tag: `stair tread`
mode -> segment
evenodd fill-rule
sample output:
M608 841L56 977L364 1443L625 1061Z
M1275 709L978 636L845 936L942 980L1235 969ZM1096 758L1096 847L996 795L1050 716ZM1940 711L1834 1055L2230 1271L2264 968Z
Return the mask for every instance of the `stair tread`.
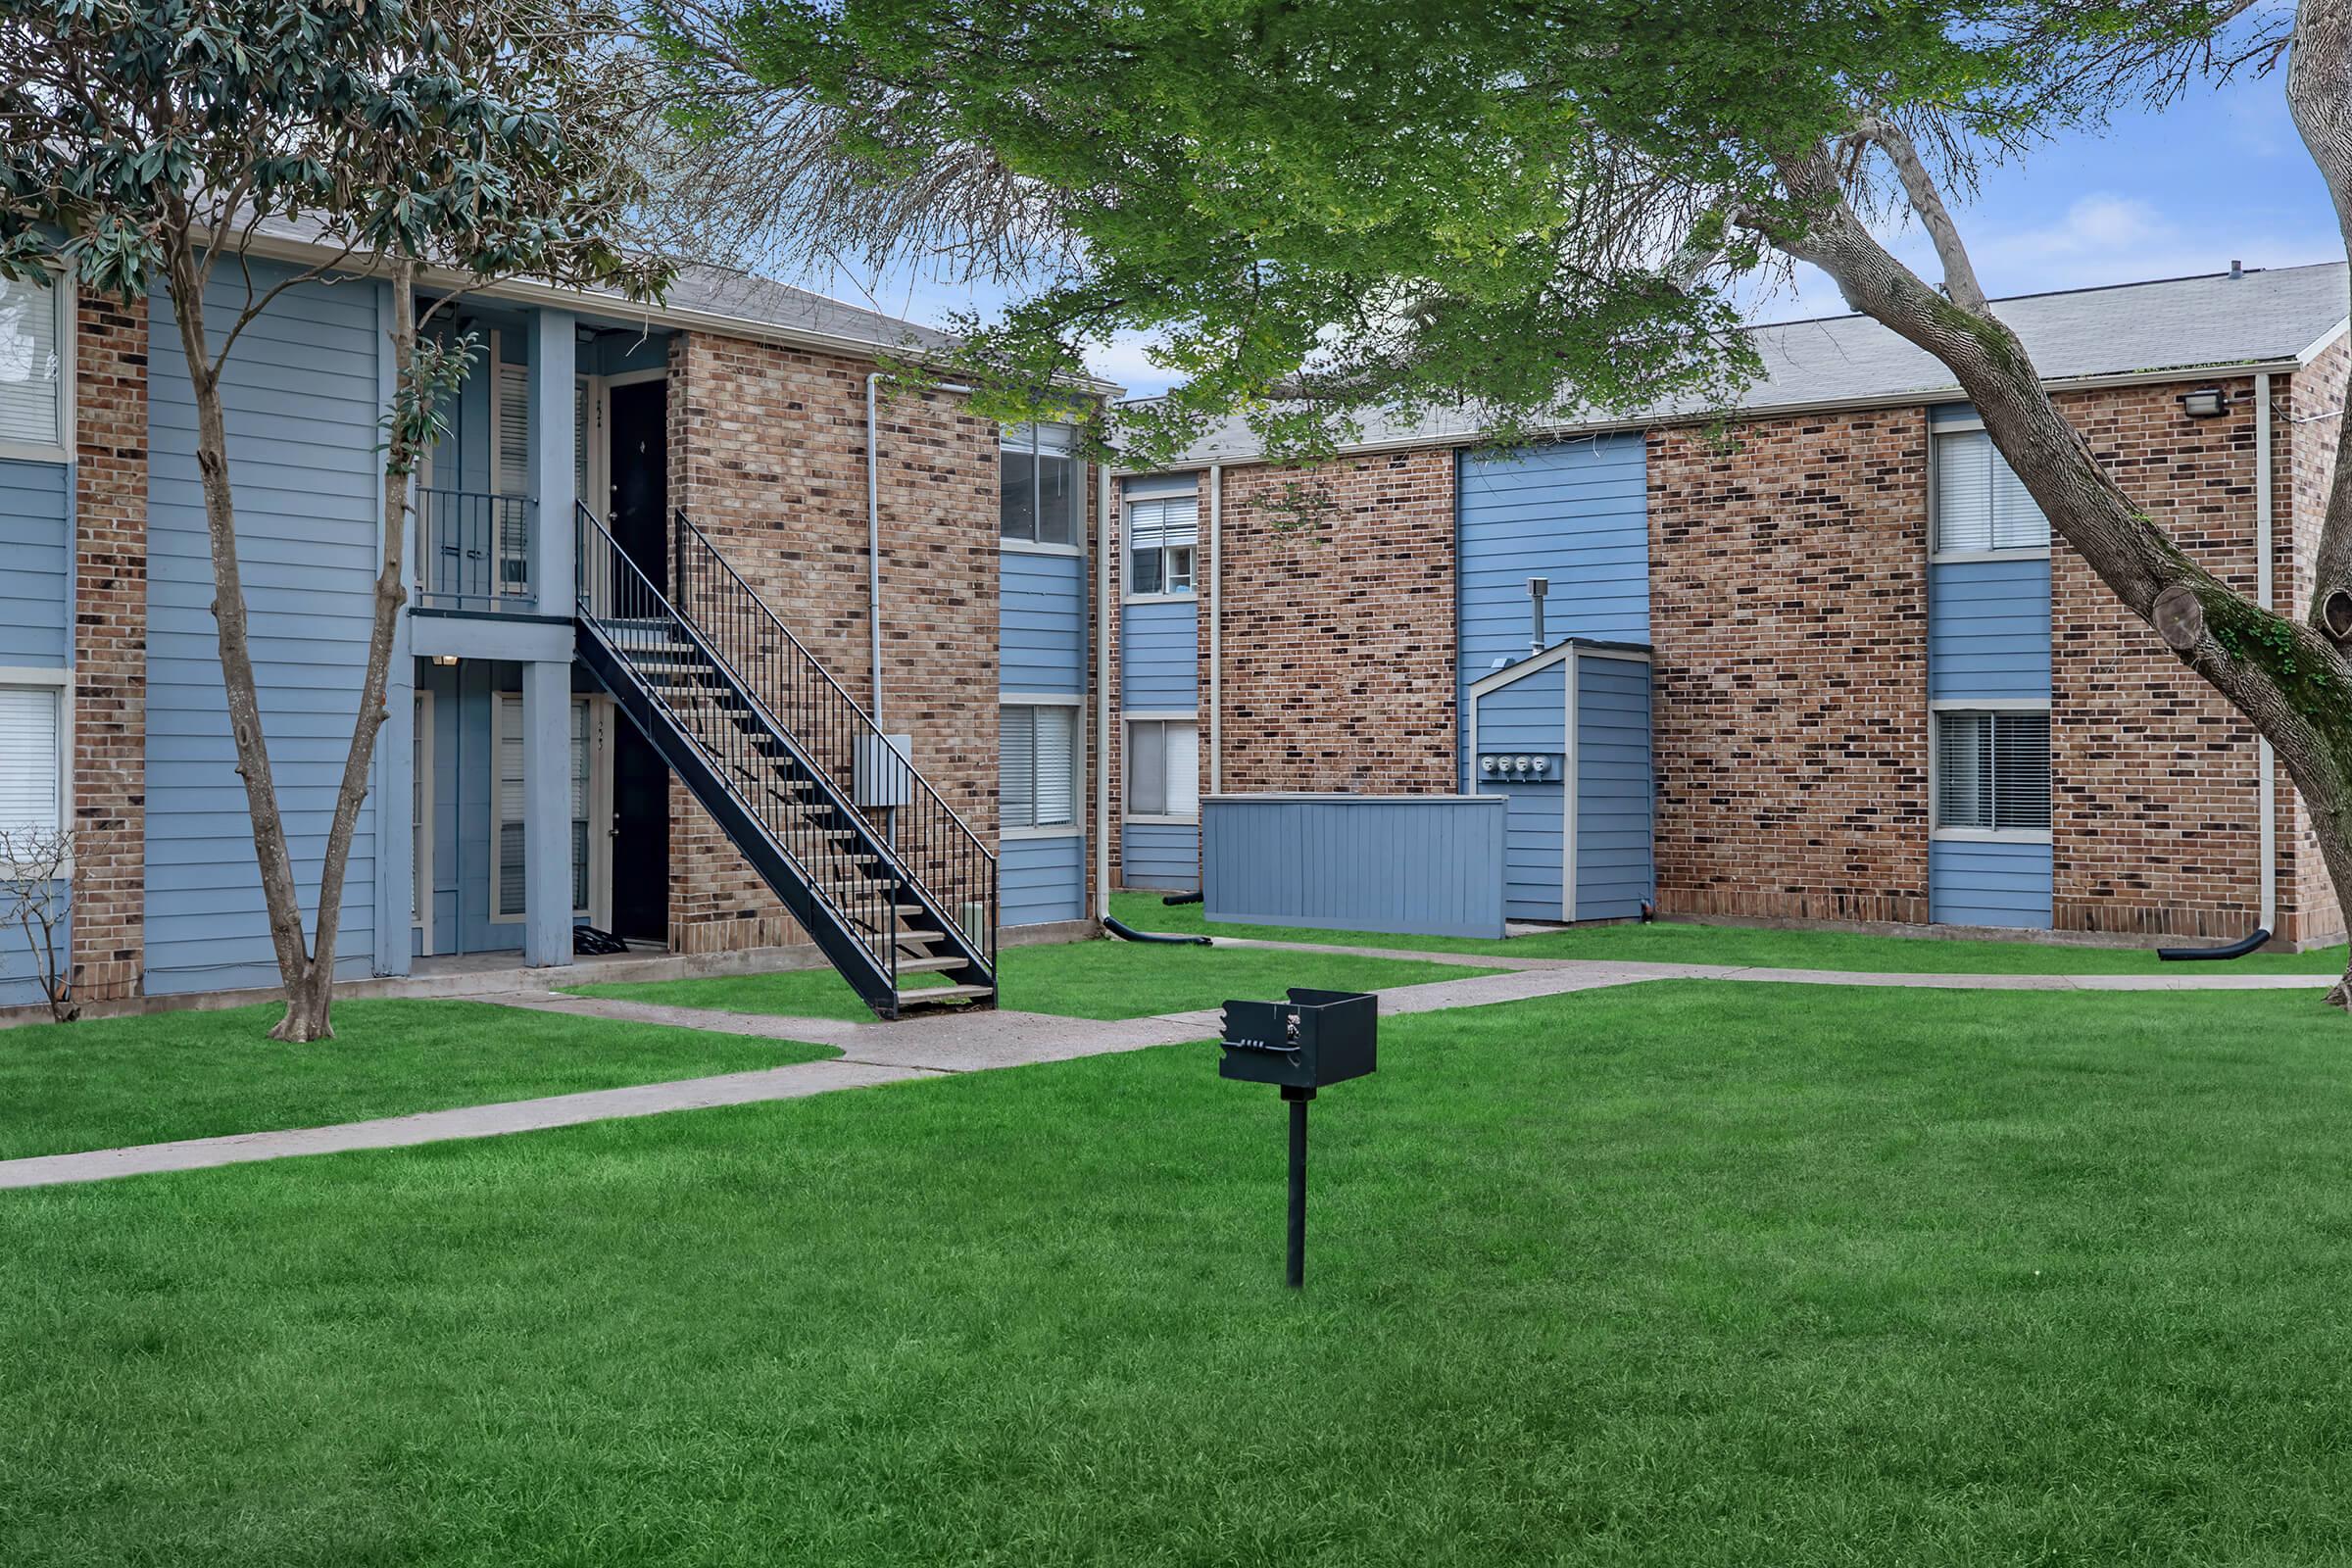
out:
M935 972L967 966L968 961L959 955L917 958L900 957L896 967L902 972Z
M994 988L989 986L964 984L939 987L898 988L897 995L901 1007L911 1004L944 1002L993 996Z

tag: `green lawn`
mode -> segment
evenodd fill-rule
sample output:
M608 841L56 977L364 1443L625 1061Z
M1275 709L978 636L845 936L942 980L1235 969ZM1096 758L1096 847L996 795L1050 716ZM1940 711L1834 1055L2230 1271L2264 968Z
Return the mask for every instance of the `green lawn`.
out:
M2214 965L2164 963L2149 950L1865 935L1834 931L1774 930L1670 922L1583 927L1498 941L1208 923L1200 905L1164 906L1158 894L1130 893L1113 895L1113 914L1138 929L1283 941L1339 943L1389 949L1486 954L1509 956L1725 964L1860 972L1959 973L2132 974L2162 970L2178 972L2342 974L2348 954L2342 946L2299 955L2260 955Z
M2352 1171L2344 1156L2352 1025L2298 996L2003 995L1675 984L1386 1020L1381 1072L1315 1104L1313 1238L1304 1298L1279 1290L1283 1113L1271 1091L1218 1081L1209 1049L1191 1047L487 1141L0 1196L0 1562L49 1564L1059 1564L2327 1563L2352 1556Z
M1117 1019L1212 1007L1234 998L1280 997L1289 986L1360 991L1500 972L1449 963L1124 942L1112 939L1001 950L1002 1007L1096 1019ZM819 969L662 982L588 984L564 988L574 994L738 1012L870 1021L874 1015L834 971Z
M266 1032L281 1011L275 1004L224 1011L187 1011L0 1030L0 1158L264 1130L316 1126L402 1113L741 1071L837 1054L830 1049L688 1030L577 1019L457 1001L354 1000L334 1005L335 1040L306 1047L273 1043Z

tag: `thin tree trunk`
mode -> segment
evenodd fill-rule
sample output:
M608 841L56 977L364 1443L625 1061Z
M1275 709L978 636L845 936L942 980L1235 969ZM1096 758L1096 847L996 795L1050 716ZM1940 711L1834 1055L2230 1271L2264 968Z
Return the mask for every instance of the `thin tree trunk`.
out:
M373 595L371 631L362 692L322 862L315 951L298 985L290 988L288 1010L272 1037L292 1042L332 1038L330 1010L340 906L357 820L368 792L368 776L380 729L387 719L386 693L399 612L405 601L404 561L411 443L408 427L395 412L389 420L382 482L383 549ZM405 394L410 384L415 346L415 265L405 257L391 262L393 384Z
M221 390L207 339L202 272L184 213L167 236L167 280L197 407L197 459L214 577L212 605L237 773L243 782L270 937L291 1013L308 970L309 958L296 881L273 782L252 662L248 615L242 590Z
M271 774L252 661L249 624L236 551L235 520L220 377L208 349L201 267L184 228L169 257L168 278L197 407L197 452L215 577L213 609L238 773L244 782L269 923L287 1007L270 1036L298 1044L332 1038L330 1015L340 906L358 816L366 802L376 740L387 715L385 702L398 616L405 600L404 545L408 475L415 445L403 420L391 420L383 482L384 545L375 586L368 661L320 871L315 941L306 939L299 890ZM414 264L404 258L393 261L395 386L407 389L415 356Z

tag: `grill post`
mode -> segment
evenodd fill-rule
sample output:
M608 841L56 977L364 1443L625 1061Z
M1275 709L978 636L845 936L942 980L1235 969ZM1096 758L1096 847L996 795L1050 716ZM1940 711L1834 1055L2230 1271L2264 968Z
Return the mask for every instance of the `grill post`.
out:
M1307 1127L1308 1105L1315 1096L1315 1089L1285 1086L1280 1092L1290 1110L1289 1151L1289 1194L1286 1284L1291 1290L1302 1289L1305 1240Z

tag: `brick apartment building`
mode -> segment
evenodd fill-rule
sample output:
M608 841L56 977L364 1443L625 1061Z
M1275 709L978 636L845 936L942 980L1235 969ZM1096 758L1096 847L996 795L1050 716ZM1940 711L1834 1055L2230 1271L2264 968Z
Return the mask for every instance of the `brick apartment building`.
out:
M2259 924L2296 945L2337 939L2345 928L2296 797L2244 721L2182 667L2047 528L1938 364L1864 318L1756 328L1766 372L1742 402L1730 448L1674 412L1560 432L1528 452L1486 451L1473 427L1381 428L1312 471L1266 464L1238 420L1210 433L1168 471L1119 477L1125 567L1114 612L1111 879L1130 888L1199 885L1200 797L1262 791L1415 795L1506 788L1473 748L1474 685L1528 660L1535 630L1528 579L1546 578L1544 640L1594 639L1648 651L1650 901L1662 916L2035 929L2122 939L2235 939ZM2332 265L2180 279L1999 301L2073 420L2123 486L2217 575L2299 616L2347 382L2346 268Z
M1000 428L952 391L901 392L883 368L937 342L925 329L754 277L693 268L657 307L516 282L472 291L458 321L482 347L404 516L382 516L379 425L389 393L389 287L368 275L295 280L329 252L280 225L256 240L258 277L288 284L229 358L224 390L245 588L266 734L307 909L353 727L386 526L404 527L411 567L370 789L354 839L338 946L339 979L408 976L500 953L536 965L569 963L587 926L650 955L707 956L813 942L884 1011L915 974L990 991L997 941L1088 928L1089 557L1099 489L1067 430ZM85 1004L234 992L277 983L220 681L189 382L166 297L128 302L24 281L0 283L0 830L72 834L68 974ZM16 932L0 943L0 1009L40 1001L42 956ZM244 304L224 268L218 318Z

